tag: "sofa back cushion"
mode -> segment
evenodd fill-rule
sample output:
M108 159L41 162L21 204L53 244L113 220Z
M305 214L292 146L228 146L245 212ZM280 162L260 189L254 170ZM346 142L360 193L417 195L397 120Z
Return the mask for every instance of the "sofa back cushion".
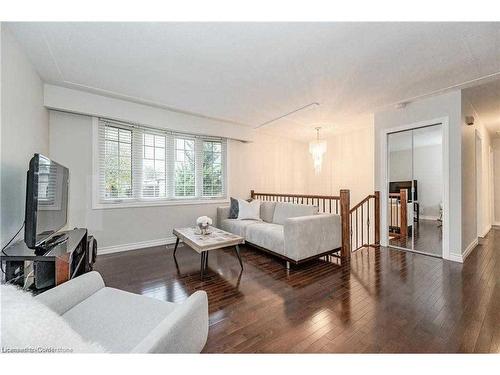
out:
M238 199L239 210L237 219L242 220L260 220L260 200L255 200L248 202L245 200Z
M290 203L281 202L277 202L275 208L273 218L273 223L283 225L288 218L292 218L297 217L314 215L318 213L318 209L316 206Z
M276 202L264 201L261 202L260 211L260 218L265 222L272 223L276 204Z

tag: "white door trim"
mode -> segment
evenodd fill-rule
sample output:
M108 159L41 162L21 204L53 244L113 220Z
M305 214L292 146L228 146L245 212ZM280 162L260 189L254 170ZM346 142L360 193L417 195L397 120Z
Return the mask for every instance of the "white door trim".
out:
M483 231L484 227L483 220L483 209L482 194L484 190L483 183L483 159L482 161L483 151L482 149L483 145L483 140L481 134L478 129L475 129L474 134L474 154L475 166L474 164L475 172L475 196L476 218L476 238L483 237Z
M442 151L443 173L443 246L442 253L443 259L453 260L450 256L450 244L449 209L450 192L449 155L449 117L442 117L429 120L412 123L390 128L382 129L381 144L380 143L381 166L382 181L380 194L381 198L381 246L388 246L388 234L387 219L388 215L387 210L388 188L389 183L388 178L388 157L387 140L388 134L401 131L414 129L441 124L442 126Z

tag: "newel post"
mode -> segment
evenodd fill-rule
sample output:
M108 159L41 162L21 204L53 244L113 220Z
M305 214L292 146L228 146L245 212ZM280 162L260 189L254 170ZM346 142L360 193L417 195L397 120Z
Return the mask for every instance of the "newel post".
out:
M351 252L350 234L351 230L350 225L350 190L346 189L342 189L340 192L340 211L341 217L342 239L341 256L346 259L350 258Z
M408 225L407 221L408 213L407 214L408 205L407 190L405 189L401 189L400 192L400 236L402 240L405 244L407 240L408 229Z
M375 191L375 219L375 223L374 227L375 233L375 243L376 245L380 245L380 196L380 191Z
M250 198L254 199L255 195L255 194L254 190L251 190L250 193Z

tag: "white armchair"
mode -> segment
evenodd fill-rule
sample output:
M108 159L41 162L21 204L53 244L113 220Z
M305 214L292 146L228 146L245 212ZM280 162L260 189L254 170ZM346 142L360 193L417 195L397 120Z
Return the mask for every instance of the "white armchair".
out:
M140 353L200 353L205 344L208 334L208 304L206 292L197 291L182 303L171 303L107 287L99 273L91 272L71 280L36 297L36 299L64 318L75 332L88 341L100 344L106 351L121 353L131 352Z

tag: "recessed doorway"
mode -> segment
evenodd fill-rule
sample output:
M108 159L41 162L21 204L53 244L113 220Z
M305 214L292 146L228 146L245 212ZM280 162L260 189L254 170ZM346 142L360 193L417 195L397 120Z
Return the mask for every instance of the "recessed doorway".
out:
M388 188L387 215L387 222L388 244L392 247L439 257L443 257L443 232L442 227L444 207L443 202L443 138L442 123L428 126L396 132L387 134L387 157L388 163L387 184Z

